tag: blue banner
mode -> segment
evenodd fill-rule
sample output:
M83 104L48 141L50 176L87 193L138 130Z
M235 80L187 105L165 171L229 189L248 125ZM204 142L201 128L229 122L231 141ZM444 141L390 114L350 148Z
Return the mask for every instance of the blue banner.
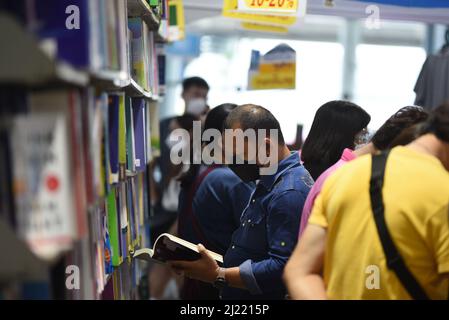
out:
M392 5L409 7L432 8L449 8L449 0L358 0L356 1L363 2L376 3L388 5Z

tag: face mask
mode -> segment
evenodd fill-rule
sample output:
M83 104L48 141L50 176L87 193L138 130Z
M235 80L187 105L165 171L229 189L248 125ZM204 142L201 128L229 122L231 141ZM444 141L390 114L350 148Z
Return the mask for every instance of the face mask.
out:
M195 116L199 117L203 114L207 107L206 100L202 98L197 98L199 99L194 99L189 101L187 104L186 109L186 113L189 113Z
M249 164L247 160L246 162L245 160L243 164L235 164L235 160L233 164L229 164L228 167L244 182L248 182L255 181L259 179L260 179L260 169L257 164Z
M368 143L370 139L370 134L368 130L367 129L363 129L360 133L356 135L355 141L354 145L356 150L362 147Z

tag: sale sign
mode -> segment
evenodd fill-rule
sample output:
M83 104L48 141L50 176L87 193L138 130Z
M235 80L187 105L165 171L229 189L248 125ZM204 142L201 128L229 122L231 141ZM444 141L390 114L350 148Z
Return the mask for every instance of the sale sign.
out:
M239 10L244 11L265 12L269 12L279 14L295 14L298 10L298 4L299 0L239 0L238 7Z
M223 0L223 16L229 18L240 20L246 22L271 25L278 26L290 26L294 25L297 21L297 17L289 15L282 14L282 15L277 14L277 15L270 13L266 13L262 11L253 12L251 13L247 11L243 12L239 9L239 0Z
M296 50L285 44L280 44L264 55L261 55L259 51L252 51L250 68L248 78L248 90L261 90L284 89L296 89Z

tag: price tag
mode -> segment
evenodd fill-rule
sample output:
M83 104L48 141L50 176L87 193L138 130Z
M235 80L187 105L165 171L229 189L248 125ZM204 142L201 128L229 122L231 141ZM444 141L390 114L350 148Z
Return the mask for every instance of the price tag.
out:
M272 25L279 26L290 26L295 24L297 20L297 17L293 15L279 14L267 13L263 11L256 11L248 12L248 10L243 12L238 9L239 3L237 3L241 0L223 0L223 16L228 18L237 19L246 22Z
M298 4L299 0L239 0L238 9L244 11L250 11L276 13L295 14L298 10Z

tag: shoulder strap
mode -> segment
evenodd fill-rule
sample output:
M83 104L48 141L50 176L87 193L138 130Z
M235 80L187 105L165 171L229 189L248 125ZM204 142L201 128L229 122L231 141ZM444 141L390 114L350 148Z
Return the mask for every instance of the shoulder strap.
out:
M428 300L427 295L413 275L407 267L403 259L397 249L390 234L385 220L383 199L382 192L386 165L389 152L386 152L372 157L372 168L370 184L370 193L372 209L379 237L386 257L387 265L390 270L394 271L401 283L413 299L418 300Z
M195 196L196 192L201 184L208 174L220 166L216 165L212 165L202 172L194 181L189 191L188 195L186 212L192 223L193 228L195 233L202 243L206 248L213 251L218 251L207 239L204 233L196 216L193 212L193 200Z

